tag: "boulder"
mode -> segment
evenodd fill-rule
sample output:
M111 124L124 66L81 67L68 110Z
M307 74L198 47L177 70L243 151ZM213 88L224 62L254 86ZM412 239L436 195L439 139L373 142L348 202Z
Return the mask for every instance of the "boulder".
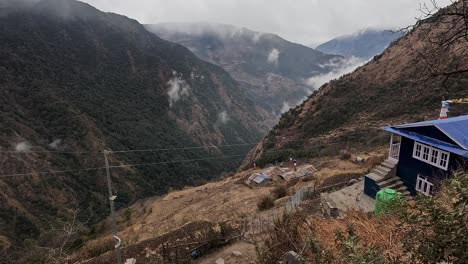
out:
M293 251L290 251L286 253L284 257L284 263L287 264L304 264L305 262L304 258L300 255Z
M125 264L136 264L136 259L132 258L128 259L126 259Z

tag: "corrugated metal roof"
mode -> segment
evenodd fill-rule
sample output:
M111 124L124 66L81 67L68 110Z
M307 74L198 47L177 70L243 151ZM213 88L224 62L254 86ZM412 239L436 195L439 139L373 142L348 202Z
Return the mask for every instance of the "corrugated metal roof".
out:
M455 142L462 148L465 150L468 150L468 115L463 115L465 116L461 116L443 119L426 121L406 124L395 126L392 128L405 128L427 126L434 126L450 138Z
M418 142L427 144L452 153L465 157L468 157L468 150L463 149L458 146L441 141L412 132L395 128L391 127L385 127L384 129L387 131L409 138Z
M253 174L249 177L249 181L250 180L258 184L259 184L265 180L270 178L266 175L262 173L255 173Z

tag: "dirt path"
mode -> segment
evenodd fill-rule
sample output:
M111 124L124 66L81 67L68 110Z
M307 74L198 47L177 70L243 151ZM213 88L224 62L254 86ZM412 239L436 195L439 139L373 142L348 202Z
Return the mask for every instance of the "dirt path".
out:
M242 264L255 263L256 254L254 245L243 241L240 241L223 248L218 251L206 256L199 260L194 263L197 264L215 264L218 259L222 258L226 264ZM237 251L242 254L239 256L235 256L232 251Z

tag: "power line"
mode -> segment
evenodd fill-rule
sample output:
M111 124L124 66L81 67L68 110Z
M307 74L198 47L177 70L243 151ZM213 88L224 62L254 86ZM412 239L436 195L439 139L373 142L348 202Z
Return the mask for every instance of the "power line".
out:
M244 153L246 154L215 157L202 158L196 159L191 159L174 161L160 162L148 163L134 164L130 164L118 165L110 166L110 168L121 168L130 167L145 166L166 164L200 161L218 159L230 158L239 157L245 157L249 153ZM45 172L31 173L12 174L0 175L0 178L6 177L25 176L34 175L53 174L73 172L88 171L94 170L105 169L105 167L98 167L94 168L90 168L74 170L66 170ZM261 155L278 152L297 151L293 149L289 148L288 149L275 151L266 151L261 153ZM327 143L323 145L318 145L316 146L333 145L347 142L349 141L337 141L335 142ZM165 149L168 150L179 150L185 148L173 148L171 149ZM152 150L154 151L157 149L149 149L147 150L135 150L138 151L148 151ZM119 151L118 153L128 152L126 151ZM298 141L302 141L300 140L294 140L290 142ZM223 145L226 146L235 146L233 145ZM200 147L193 147L196 148L202 148ZM245 145L244 143L239 145ZM190 149L190 147L184 149ZM164 150L163 148L159 150Z
M245 143L239 144L217 145L205 145L193 147L186 147L164 148L143 149L127 150L118 150L114 151L110 150L107 152L112 153L116 153L139 152L148 152L161 151L184 150L196 149L217 148L229 147L257 145L261 142L256 143ZM74 154L89 154L93 153L96 154L100 154L104 151L49 151L43 150L45 151L0 151L0 153L18 154L39 153L53 153Z
M148 166L165 164L169 164L187 162L203 161L208 160L223 159L227 158L244 157L247 155L245 154L241 154L237 155L233 155L216 157L212 157L193 159L179 160L173 161L155 162L149 163L131 164L117 165L109 166L109 168L124 168L131 167ZM107 167L96 167L94 168L89 168L74 170L66 170L54 171L44 172L30 173L10 174L0 175L0 178L20 176L39 175L66 173L73 172L88 171L104 169ZM271 151L266 153L278 152L291 151L289 150Z
M220 145L209 145L193 147L189 147L171 148L148 149L125 150L113 151L108 151L111 153L119 153L138 152L144 152L163 151L182 150L200 149L211 148L233 147L236 146L247 146L256 145L260 143L261 142L256 142L258 143L248 143L240 144Z
M224 145L205 145L190 147L184 147L162 148L143 149L117 150L113 151L109 149L109 153L119 153L142 152L146 152L165 151L188 150L196 149L217 148L229 147L257 145L262 142L260 140L259 142L253 143L228 144ZM39 151L0 151L0 153L5 154L20 154L41 153L49 153L72 154L101 154L105 150L99 151L56 151L43 150ZM304 141L303 139L295 139L289 140L281 141L281 143L289 142ZM348 136L359 135L363 134L367 134L370 132L363 132L356 133L346 135ZM342 142L347 142L345 141L337 141L339 142L326 143L331 144ZM311 138L312 139L323 139L319 137ZM372 127L371 129L377 129Z
M93 168L89 168L73 170L65 170L55 171L43 172L29 173L11 174L0 175L0 178L7 177L25 176L36 175L57 174L60 173L79 172L82 171L89 171L94 170L105 169L105 167L97 167Z
M235 155L216 157L203 158L195 159L182 160L174 161L161 162L147 163L136 164L120 165L110 166L110 168L121 168L132 167L145 166L156 165L169 164L186 162L203 161L207 160L220 159L228 158L241 157L245 157L245 153L244 155Z

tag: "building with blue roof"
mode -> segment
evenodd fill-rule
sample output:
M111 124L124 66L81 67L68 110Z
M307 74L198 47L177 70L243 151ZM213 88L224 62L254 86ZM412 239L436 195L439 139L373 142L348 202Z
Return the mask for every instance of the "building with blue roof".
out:
M383 188L391 188L408 195L414 195L419 192L425 195L431 195L433 191L437 190L438 184L441 180L451 176L455 170L466 170L468 163L468 115L444 119L419 122L386 127L383 129L391 133L391 138L388 159L365 177L364 193L374 198L377 191Z

